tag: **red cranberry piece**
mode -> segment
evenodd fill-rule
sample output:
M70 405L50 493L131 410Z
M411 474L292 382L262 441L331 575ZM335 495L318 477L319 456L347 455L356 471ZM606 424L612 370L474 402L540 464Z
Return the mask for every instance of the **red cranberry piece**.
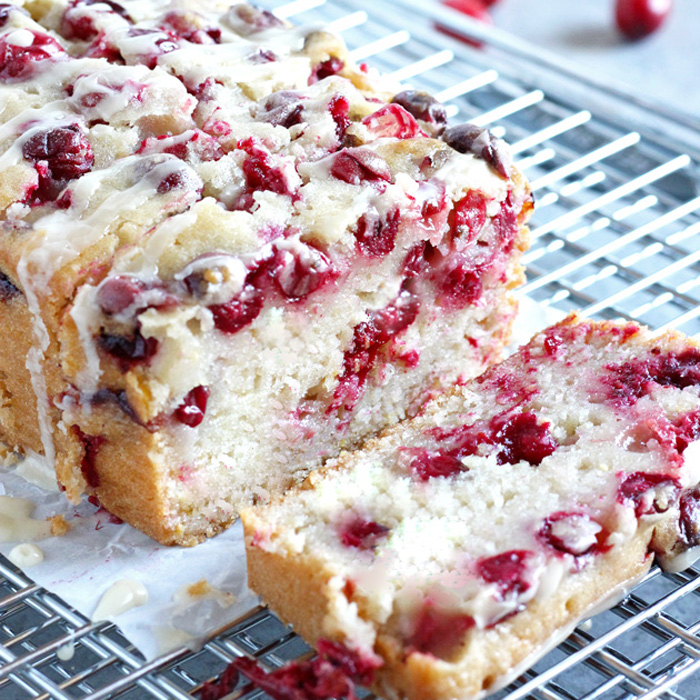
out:
M673 430L675 434L676 448L679 454L683 453L690 443L700 438L700 410L695 410L681 417L674 421Z
M139 154L167 153L173 155L182 160L194 163L212 161L216 161L224 156L224 152L217 140L203 131L195 129L176 136L167 136L149 137L142 142L137 152Z
M530 589L531 584L528 578L528 563L533 554L530 550L513 550L477 561L477 572L485 582L497 584L500 598L502 601L507 597L516 597Z
M388 255L394 248L400 220L400 213L398 208L388 213L385 219L381 219L377 214L371 215L370 213L362 215L359 219L354 233L360 252L369 257L382 257Z
M17 80L25 80L33 76L38 63L45 60L60 58L66 56L64 49L49 35L33 30L20 29L9 32L0 38L0 81L6 82ZM20 32L22 40L28 31L33 37L32 42L27 47L21 39L18 43L12 43Z
M417 618L414 630L408 641L408 645L415 651L425 654L429 654L438 658L448 659L462 646L466 634L475 624L474 619L469 615L456 611L441 610L429 601L426 601Z
M546 331L545 337L543 343L543 347L546 354L554 358L558 358L565 343L565 340L557 327Z
M394 138L401 139L412 138L426 135L420 128L415 118L403 107L398 104L389 104L364 118L362 122L374 138Z
M172 52L180 48L178 37L169 32L147 29L133 28L129 30L129 36L133 36L150 37L150 43L152 51L142 54L138 56L138 62L152 69L156 67L159 56Z
M338 74L344 69L345 65L343 61L336 57L332 57L315 66L312 71L308 81L310 85L331 76Z
M201 181L195 173L190 170L182 169L170 173L159 182L156 188L157 194L166 194L174 190L184 190L197 192L201 195L203 188Z
M7 302L11 299L22 295L22 293L18 287L12 282L6 274L0 272L0 301Z
M264 301L263 294L252 285L248 284L244 288L240 295L226 303L209 306L216 328L223 332L231 334L235 333L253 322L261 312Z
M380 541L386 537L390 529L376 522L366 520L357 518L342 527L340 534L341 541L344 546L356 548L362 550L367 550L374 549Z
M274 700L326 700L330 698L345 698L352 700L356 698L353 681L336 662L320 657L304 662L293 662L271 672L266 672L253 660L243 657L233 661L232 665L254 683L255 687L261 689ZM209 696L210 700L215 697L223 697L219 696Z
M491 0L491 3L487 0L444 0L445 5L476 19L483 21L491 21L486 7L497 0Z
M38 188L34 194L35 200L40 203L55 199L59 192L66 182L80 177L91 170L94 160L92 149L86 136L77 124L50 128L33 133L24 143L22 149L24 158L33 163L39 176Z
M10 4L0 3L0 28L4 27L8 20L11 12L20 9L16 6Z
M106 437L99 435L92 435L86 434L79 426L74 425L71 429L81 442L83 447L83 453L80 466L82 474L88 486L92 488L96 488L100 486L100 479L96 467L96 461L98 453L100 449L106 441Z
M336 125L336 134L338 139L342 142L346 131L351 122L349 118L349 101L343 95L335 95L329 100L328 108L332 118Z
M96 39L91 43L85 51L85 56L92 58L105 58L109 63L122 65L126 64L122 56L118 47L109 41L104 32L100 32Z
M279 194L290 195L289 183L285 174L281 168L274 165L271 154L254 139L250 138L238 145L249 154L243 164L243 170L249 190L256 191L269 191Z
M459 239L461 244L466 244L476 240L486 221L487 213L486 209L487 201L482 193L471 189L462 199L455 203L454 207L449 216L450 231L454 239Z
M618 488L618 502L625 504L633 504L635 508L635 514L638 518L644 515L663 512L673 505L677 498L680 487L677 479L664 474L660 474L640 472L625 475ZM656 491L661 487L666 487L666 498L660 501L656 496Z
M416 119L432 124L440 129L444 129L447 123L447 114L444 105L428 93L414 90L406 90L395 95L392 100L392 103L399 105L409 113Z
M537 535L538 539L550 547L560 552L578 557L594 552L599 547L598 537L602 530L601 526L584 513L557 512L545 519Z
M506 417L498 417L492 421L493 441L500 447L496 457L499 464L515 464L523 459L533 466L538 466L545 457L553 453L559 445L550 434L548 422L538 423L536 415L530 412L524 412Z
M623 35L630 39L635 40L645 37L659 29L669 15L673 5L672 0L616 0L615 9L615 20L618 28Z
M493 167L500 176L507 179L510 175L512 161L506 145L502 140L494 136L487 130L470 123L466 123L446 129L442 136L445 143L461 153L471 153L480 157Z
M630 406L652 389L654 383L679 389L700 385L700 351L694 348L690 348L679 353L658 353L653 357L641 360L634 360L617 365L607 365L606 369L610 374L603 379L608 389L608 399L619 406Z
M170 30L176 34L181 38L192 43L201 44L216 44L220 43L222 33L220 28L211 26L206 28L198 27L190 21L191 12L179 10L174 10L169 12L165 15L163 28L167 31Z
M335 270L330 260L326 254L311 246L305 246L302 253L278 248L271 273L275 280L277 288L284 297L291 301L298 301L319 289L336 276Z
M284 23L271 12L248 3L242 3L232 7L230 11L235 24L236 31L244 35L248 35L273 28L279 28L284 27Z
M434 249L429 243L423 241L412 247L407 254L403 266L403 277L407 280L417 277L424 273L429 268L429 264L427 258L431 257Z
M348 411L352 410L361 396L369 374L376 364L383 346L412 324L417 317L421 305L416 297L407 290L403 290L395 301L386 308L372 312L369 319L355 327L351 344L344 354L343 367L332 401L327 410L328 414L343 407Z
M350 678L363 685L369 685L374 681L375 672L383 663L380 657L363 654L348 648L342 644L325 639L319 639L317 646L318 652L321 657L329 661L340 669Z
M259 114L260 118L276 126L283 126L288 128L302 122L303 105L302 100L303 98L300 93L292 91L280 91L272 94L266 101L263 109Z
M359 185L364 182L379 183L391 181L391 172L385 160L369 149L360 147L345 149L334 156L330 171L331 175L338 179L353 185Z
M158 349L158 340L151 337L145 339L137 328L131 336L126 336L103 333L98 338L99 345L104 351L116 359L122 371L126 372L135 364L147 363L156 353Z
M680 506L679 529L684 542L690 547L692 547L700 545L700 486L696 486L694 489L684 492L680 499Z
M175 417L181 423L190 427L196 427L202 423L205 415L210 391L208 387L200 385L192 389L185 397L183 401L175 410Z
M94 14L112 12L120 16L131 23L132 21L125 8L112 0L72 0L64 14L61 24L61 31L66 38L87 41L93 39L98 33L95 27L91 16L82 12L76 13L74 8L96 5L101 6L95 9ZM106 6L110 10L105 10L102 6Z
M427 481L432 478L448 478L468 470L461 461L455 452L443 450L431 450L420 448L405 448L407 452L413 456L409 465L412 476L421 481Z
M148 289L148 285L141 280L132 276L124 275L120 275L107 279L99 288L97 294L97 302L103 313L110 315L119 314L134 304L139 296Z
M474 305L481 299L483 292L483 286L482 279L483 271L480 266L476 263L471 255L453 255L446 268L442 267L435 270L433 277L439 286L440 292L439 301L442 306L452 309L461 309L470 305Z

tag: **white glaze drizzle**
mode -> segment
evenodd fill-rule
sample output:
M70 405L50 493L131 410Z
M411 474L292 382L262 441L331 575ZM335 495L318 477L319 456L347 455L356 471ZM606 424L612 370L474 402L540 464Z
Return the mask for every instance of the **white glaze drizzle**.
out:
M51 535L50 523L44 520L37 520L31 517L35 505L31 500L3 495L0 498L0 542L9 542L22 540L28 541L45 539Z
M22 543L15 546L8 554L8 559L19 568L24 569L37 565L43 562L44 558L44 552L37 546L30 543Z
M105 620L118 616L134 608L145 605L149 598L147 590L142 582L131 579L122 579L117 581L108 588L102 596L91 618L93 622Z

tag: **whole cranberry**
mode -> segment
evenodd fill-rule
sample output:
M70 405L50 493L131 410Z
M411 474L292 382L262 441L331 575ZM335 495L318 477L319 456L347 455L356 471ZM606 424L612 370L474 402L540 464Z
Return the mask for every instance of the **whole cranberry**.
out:
M399 105L409 112L413 117L437 126L439 128L444 128L447 122L447 114L444 105L431 95L425 92L413 90L405 90L395 95L391 102Z
M615 20L619 31L628 38L633 40L645 37L659 29L672 9L672 0L616 0L615 11Z
M39 178L38 189L33 193L35 202L42 203L54 199L67 181L75 180L91 170L94 160L92 148L82 128L77 123L65 126L53 127L36 131L23 143L22 150L24 158L34 164Z
M487 6L494 3L497 0L492 0L488 2L480 0L444 0L445 5L474 18L486 21L490 21L490 17L487 10Z

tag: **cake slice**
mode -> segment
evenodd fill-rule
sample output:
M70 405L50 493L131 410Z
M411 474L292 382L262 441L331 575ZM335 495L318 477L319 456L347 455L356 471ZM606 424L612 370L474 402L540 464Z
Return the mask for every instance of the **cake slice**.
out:
M17 452L44 454L70 499L93 495L110 511L164 543L193 544L229 525L243 506L282 490L328 458L415 411L436 389L477 373L498 357L516 311L511 290L523 280L519 259L527 244L526 221L533 204L526 181L511 163L506 146L487 131L468 125L446 128L445 108L425 93L406 90L351 62L341 40L324 32L289 27L272 14L249 5L208 2L30 0L0 7L0 226L0 319L6 331L0 339L0 438Z
M571 317L543 332L501 364L428 404L416 417L390 429L358 451L342 455L281 500L244 511L250 586L314 646L343 645L358 670L373 671L372 689L386 699L431 700L477 698L508 683L571 631L575 624L616 601L647 572L655 558L670 571L687 567L700 553L700 461L700 346L674 333L657 336L632 323L595 323Z

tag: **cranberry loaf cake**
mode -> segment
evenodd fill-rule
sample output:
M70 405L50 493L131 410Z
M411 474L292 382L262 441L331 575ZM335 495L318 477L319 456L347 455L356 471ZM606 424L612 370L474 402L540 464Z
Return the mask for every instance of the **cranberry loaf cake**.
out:
M637 325L587 322L572 316L537 336L514 355L477 378L431 401L413 418L391 428L359 450L331 461L280 500L244 510L250 586L314 645L342 645L360 675L373 676L373 690L386 699L436 700L479 697L506 684L570 632L576 623L617 600L647 572L655 556L666 569L681 570L700 554L700 347L674 334L657 337Z
M18 5L0 4L0 214L3 232L0 255L3 336L0 340L0 438L16 452L44 454L71 500L88 492L115 514L164 543L192 544L232 523L241 507L280 491L328 457L416 411L433 391L462 377L475 376L500 353L516 308L510 291L523 280L519 258L527 243L526 220L532 205L527 183L512 165L505 145L488 132L467 124L446 128L445 108L427 94L403 89L352 63L341 41L325 32L290 27L271 13L246 4L101 0L29 0Z

